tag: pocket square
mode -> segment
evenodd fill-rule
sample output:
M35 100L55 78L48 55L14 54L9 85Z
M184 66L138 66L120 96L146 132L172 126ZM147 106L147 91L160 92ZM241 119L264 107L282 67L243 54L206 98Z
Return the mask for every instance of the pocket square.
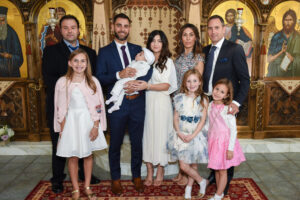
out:
M226 58L221 58L219 59L219 63L224 63L228 61L228 58L224 57Z

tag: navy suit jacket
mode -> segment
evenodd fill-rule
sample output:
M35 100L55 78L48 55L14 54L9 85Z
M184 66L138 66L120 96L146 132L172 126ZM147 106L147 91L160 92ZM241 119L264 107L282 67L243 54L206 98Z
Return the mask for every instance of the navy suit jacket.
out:
M225 39L220 50L216 63L213 78L212 84L214 85L218 80L222 78L226 78L232 81L233 86L234 90L234 100L238 102L241 106L247 96L250 84L250 79L245 54L241 45L232 42ZM207 63L207 56L212 45L209 45L204 48L205 58L205 63ZM204 87L207 83L204 83ZM206 69L204 66L204 70Z
M110 93L114 85L117 80L116 75L116 73L123 70L121 59L118 52L116 43L114 41L108 45L104 47L99 49L96 68L96 76L100 82L103 87L106 87L107 91L107 97L108 99L110 97ZM141 47L137 45L129 43L127 43L129 49L131 60L134 60L136 55L143 50ZM151 67L147 74L143 77L139 77L138 80L142 80L147 81L151 78L153 68ZM140 91L139 94L144 94L144 91Z

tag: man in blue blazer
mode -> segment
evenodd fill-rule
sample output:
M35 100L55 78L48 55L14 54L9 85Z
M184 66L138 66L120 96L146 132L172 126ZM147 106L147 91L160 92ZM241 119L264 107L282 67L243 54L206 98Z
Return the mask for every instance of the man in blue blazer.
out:
M142 142L145 112L145 95L144 91L139 91L139 93L134 95L129 95L133 92L132 85L136 80L127 82L126 93L120 109L109 114L108 115L110 130L110 137L109 158L110 170L112 181L112 192L115 194L120 195L123 191L120 180L121 175L120 162L120 150L123 140L126 128L128 129L131 143L131 168L133 181L135 188L138 192L143 192L144 187L141 178L142 150ZM110 98L110 93L116 81L120 79L135 76L136 70L130 67L127 67L131 61L135 59L136 54L142 51L141 47L127 42L127 40L130 30L130 25L131 21L127 15L121 13L113 17L112 31L114 31L115 37L113 42L99 50L99 54L97 60L96 75L103 87L106 87L106 99ZM151 78L152 72L152 67L148 72L146 76L137 79L147 81Z
M208 20L208 34L212 44L207 46L204 48L205 58L205 65L204 69L203 78L204 82L203 87L204 92L209 96L211 96L213 86L219 79L224 78L231 80L234 90L234 95L233 102L229 106L229 113L234 115L239 112L239 107L247 97L250 84L250 80L246 58L244 51L241 45L235 43L227 40L224 38L225 32L225 26L223 18L217 15L213 15ZM227 170L228 174L228 179L224 194L227 194L229 187L230 182L233 177L234 171L234 167L232 167ZM209 178L210 183L214 181L214 173L212 172Z

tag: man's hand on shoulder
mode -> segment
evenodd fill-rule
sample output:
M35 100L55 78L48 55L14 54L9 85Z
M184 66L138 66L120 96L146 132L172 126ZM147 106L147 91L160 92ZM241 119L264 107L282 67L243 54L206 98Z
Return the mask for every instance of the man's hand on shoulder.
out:
M232 102L228 107L228 114L232 114L233 115L237 114L239 112L239 108L236 104Z

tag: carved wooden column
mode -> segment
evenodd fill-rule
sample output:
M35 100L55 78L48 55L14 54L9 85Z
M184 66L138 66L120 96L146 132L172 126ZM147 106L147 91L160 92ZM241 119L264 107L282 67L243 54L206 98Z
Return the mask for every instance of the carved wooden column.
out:
M202 23L200 27L200 41L203 47L207 45L208 45L208 39L206 37L207 33L206 35L207 31L207 23L203 22Z
M255 118L254 137L256 139L262 139L265 137L264 132L264 119L265 115L264 110L264 106L265 100L264 102L265 96L265 83L262 81L255 81L251 82L250 89L256 89L256 94L255 113Z
M266 41L263 40L265 31L266 31L267 21L268 12L267 14L266 12L262 14L262 18L261 21L263 21L259 24L259 36L260 40L259 45L260 45L259 54L259 68L258 73L255 73L255 78L262 79L263 79L265 71L266 57L267 56L266 53L267 49L266 48Z
M30 22L26 21L28 22L25 22L25 31L26 45L26 49L27 63L28 79L33 79L37 78L37 69L36 64L33 60L33 56L32 47L33 41L35 37L34 37L32 29L33 29L34 24Z
M35 84L32 84L33 87L27 87L27 96L28 106L27 111L28 121L27 119L29 131L28 137L29 141L40 141L40 127L41 121L39 115L40 117L40 112L39 114L41 102L40 101L40 90L41 88ZM29 86L31 85L29 82ZM40 81L39 84L41 84Z
M93 22L87 22L86 26L87 30L87 34L86 38L87 40L87 44L86 42L87 46L88 46L92 48L93 31Z

